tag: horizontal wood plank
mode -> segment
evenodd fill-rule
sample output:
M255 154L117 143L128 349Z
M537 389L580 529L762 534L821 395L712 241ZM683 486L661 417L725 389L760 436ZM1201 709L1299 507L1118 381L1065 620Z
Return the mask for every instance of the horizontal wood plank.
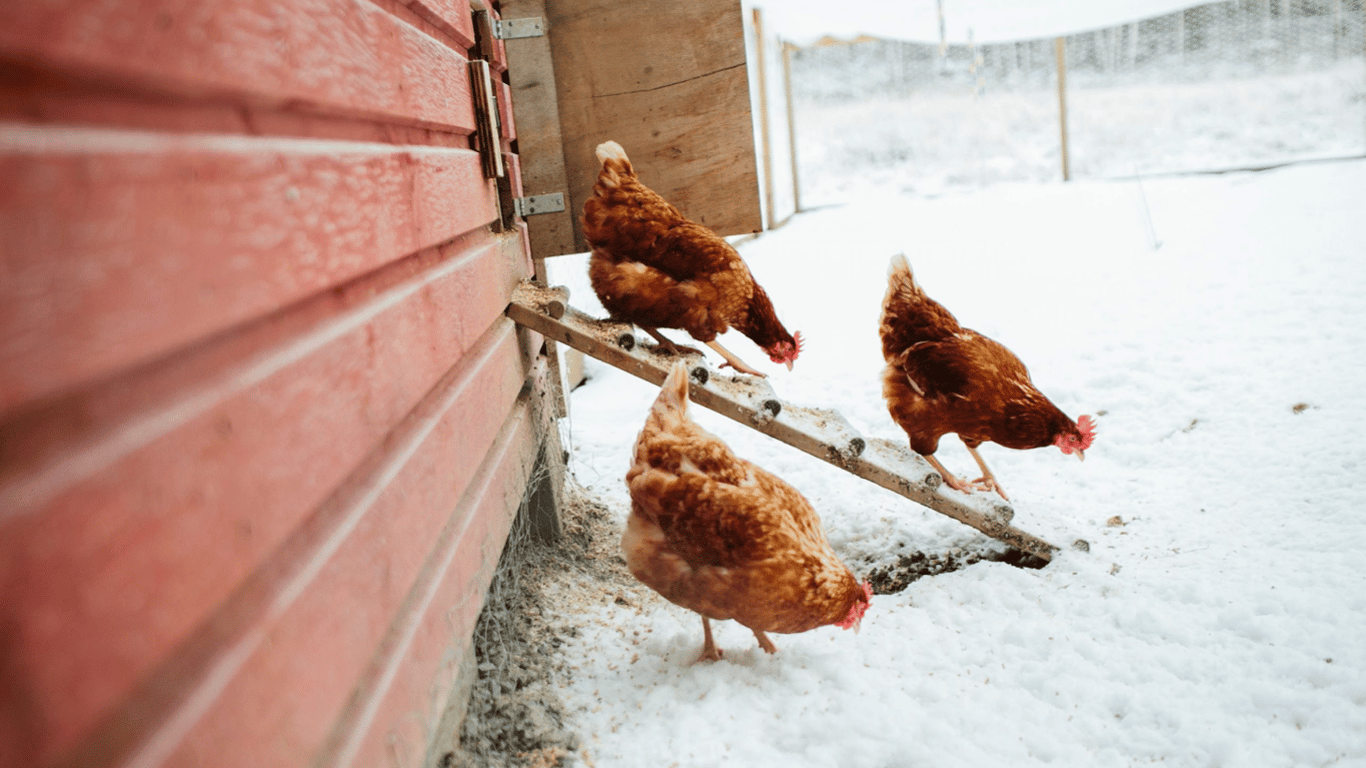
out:
M418 15L446 33L463 48L468 49L475 45L474 32L468 0L404 0L404 4L410 8Z
M152 87L139 87L126 81L112 84L100 76L48 69L37 63L0 60L0 122L52 126L53 132L79 126L153 131L166 133L288 137L467 148L471 145L469 135L434 128L402 125L369 116L323 114L288 104L250 104L203 95L196 97L169 95Z
M376 277L324 294L291 312L171 362L6 426L0 456L0 624L16 628L0 661L0 679L18 682L33 713L60 712L60 717L36 720L26 730L35 765L68 747L178 643L320 504L383 436L496 321L516 280L525 275L522 245L517 237L484 235L405 261ZM405 267L387 286L378 278Z
M146 0L131 14L125 2L45 1L0 3L0 57L40 60L53 67L102 76L112 81L188 96L208 95L251 103L287 104L326 112L378 116L398 122L434 126L466 135L474 131L473 109L464 56L369 2L247 0L229 3L212 0Z
M0 364L8 371L0 387L0 418L22 404L157 357L174 348L262 314L493 221L499 215L495 185L483 179L477 153L467 150L299 140L165 135L105 130L49 130L11 125L0 127L0 250L6 253L8 276L0 284Z

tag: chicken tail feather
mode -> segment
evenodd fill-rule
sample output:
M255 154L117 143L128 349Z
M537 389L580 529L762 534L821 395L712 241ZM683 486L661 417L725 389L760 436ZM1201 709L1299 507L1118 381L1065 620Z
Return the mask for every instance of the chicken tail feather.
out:
M633 167L626 153L620 144L614 141L608 141L599 145L596 149L596 156L603 165L598 178L598 185L610 189L615 189L620 187L624 179L635 177Z
M888 274L890 286L889 291L900 293L904 292L913 295L921 294L920 287L916 281L911 267L904 253L898 253L892 259L889 265Z
M629 161L628 157L622 146L617 141L607 141L597 146L596 151L596 155L599 161L604 163L610 159L622 161Z
M680 417L685 417L687 413L689 378L689 371L686 363L682 361L676 361L670 371L655 402L654 409L676 412Z

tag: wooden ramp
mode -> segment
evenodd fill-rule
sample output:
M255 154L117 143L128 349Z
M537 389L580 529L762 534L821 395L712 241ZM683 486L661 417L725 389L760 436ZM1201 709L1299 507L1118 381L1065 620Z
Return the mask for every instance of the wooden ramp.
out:
M969 526L1031 555L1050 560L1057 547L1010 524L1014 510L997 496L982 494L966 495L942 486L942 478L923 458L904 445L883 439L862 437L837 411L791 405L779 399L766 379L744 375L723 375L714 372L700 361L691 370L690 400ZM506 313L515 322L656 385L662 385L674 360L636 343L634 329L630 325L592 319L568 304L568 291L561 287L548 288L528 281L520 284Z

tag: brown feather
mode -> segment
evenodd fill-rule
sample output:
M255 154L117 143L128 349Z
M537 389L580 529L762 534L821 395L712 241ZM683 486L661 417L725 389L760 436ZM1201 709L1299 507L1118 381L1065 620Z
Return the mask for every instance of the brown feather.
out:
M943 434L956 433L970 448L992 441L1013 449L1027 449L1052 445L1059 434L1078 434L1076 424L1033 385L1025 364L1005 346L973 330L962 327L952 313L922 291L903 255L893 259L879 324L884 358L883 393L893 419L907 432L913 450L926 456L934 453Z
M759 632L795 633L844 620L857 602L866 606L868 595L831 549L814 508L796 489L763 469L736 456L723 442L699 427L686 415L687 369L678 362L665 383L636 442L633 463L626 477L632 500L632 510L622 544L629 569L639 579L671 601L711 619L731 619Z
M630 162L618 145L610 142L599 147L602 168L592 196L585 202L582 219L584 235L592 250L589 267L590 281L602 304L615 319L648 328L679 328L705 344L733 327L773 355L775 350L796 349L796 342L777 317L773 305L736 250L709 229L689 219L638 179Z

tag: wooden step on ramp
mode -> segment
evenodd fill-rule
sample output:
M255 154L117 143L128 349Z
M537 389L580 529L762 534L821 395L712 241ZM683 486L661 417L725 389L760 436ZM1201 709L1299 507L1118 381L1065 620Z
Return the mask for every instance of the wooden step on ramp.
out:
M1050 561L1057 547L1010 524L1014 509L994 495L960 493L942 485L942 478L922 457L897 442L861 436L837 411L787 404L777 397L767 379L740 374L728 375L713 371L700 359L691 367L690 399L697 404L721 414L922 505L961 522L1026 553ZM631 325L593 319L569 305L567 289L524 282L518 287L506 313L513 321L657 386L663 384L675 357L654 354L653 350L638 343Z

